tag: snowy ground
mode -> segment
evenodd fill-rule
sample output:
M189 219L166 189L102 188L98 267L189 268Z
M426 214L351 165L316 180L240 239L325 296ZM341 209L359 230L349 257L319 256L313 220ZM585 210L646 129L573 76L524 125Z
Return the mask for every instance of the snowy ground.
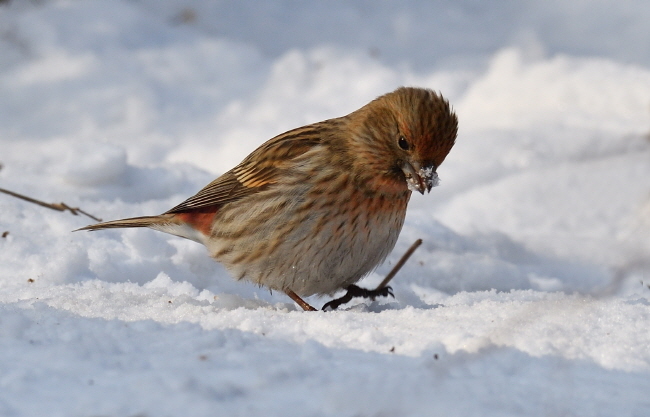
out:
M93 220L46 209L0 193L0 416L541 416L650 416L650 48L650 5L647 1L489 2L335 2L205 2L185 0L53 1L14 1L0 6L0 187L51 202L64 202L107 220L163 212L195 192L271 136L304 124L345 114L402 84L439 89L452 103L460 119L459 141L439 171L442 185L426 196L414 196L401 238L389 261L364 281L367 287L377 283L415 238L425 242L393 282L396 300L348 305L343 311L304 313L286 297L234 280L195 243L148 230L70 233ZM320 307L327 299L308 299Z

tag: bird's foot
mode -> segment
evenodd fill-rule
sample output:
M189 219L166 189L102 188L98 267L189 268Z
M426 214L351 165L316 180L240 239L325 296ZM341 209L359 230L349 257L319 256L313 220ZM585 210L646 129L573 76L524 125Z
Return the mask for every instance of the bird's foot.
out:
M359 287L355 285L351 285L347 287L347 292L344 296L330 301L323 306L322 310L324 311L328 309L335 310L341 305L346 303L357 297L369 298L374 301L378 297L385 297L389 296L394 297L391 286L387 286L371 290Z

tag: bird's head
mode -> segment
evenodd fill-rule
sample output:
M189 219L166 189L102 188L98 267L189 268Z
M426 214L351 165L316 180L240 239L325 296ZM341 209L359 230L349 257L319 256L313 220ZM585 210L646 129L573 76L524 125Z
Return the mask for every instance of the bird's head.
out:
M367 163L367 168L374 178L371 183L383 188L408 189L422 193L428 192L438 184L437 170L455 143L457 132L457 118L447 101L440 95L428 89L403 87L378 98L351 115L353 122L358 119L357 151L363 155L358 160Z

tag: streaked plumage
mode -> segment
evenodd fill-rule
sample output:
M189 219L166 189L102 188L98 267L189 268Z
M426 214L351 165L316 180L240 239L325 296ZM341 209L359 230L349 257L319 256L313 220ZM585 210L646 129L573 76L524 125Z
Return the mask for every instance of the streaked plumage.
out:
M191 239L205 245L213 258L224 264L237 279L246 279L269 288L286 292L295 300L315 294L331 294L356 282L382 262L393 248L402 227L412 189L423 194L437 184L436 171L454 144L457 130L457 120L445 99L430 90L414 88L401 88L375 100L349 115L294 129L271 139L254 151L238 165L209 184L196 194L162 215L119 220L88 226L79 230L131 227L147 227Z

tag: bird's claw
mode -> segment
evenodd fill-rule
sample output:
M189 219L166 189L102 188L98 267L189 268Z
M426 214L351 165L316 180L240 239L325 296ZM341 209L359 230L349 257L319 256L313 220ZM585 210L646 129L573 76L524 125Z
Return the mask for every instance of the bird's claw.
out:
M389 295L393 298L395 298L393 292L392 287L390 286L386 286L376 291L380 291L380 293L379 295L386 297L390 296Z
M373 302L378 297L386 297L390 296L394 298L392 287L388 286L372 290L359 287L355 285L351 285L347 287L347 293L341 297L330 301L323 306L322 309L324 311L328 309L335 310L341 305L346 303L355 298L361 297L366 298L370 298Z

